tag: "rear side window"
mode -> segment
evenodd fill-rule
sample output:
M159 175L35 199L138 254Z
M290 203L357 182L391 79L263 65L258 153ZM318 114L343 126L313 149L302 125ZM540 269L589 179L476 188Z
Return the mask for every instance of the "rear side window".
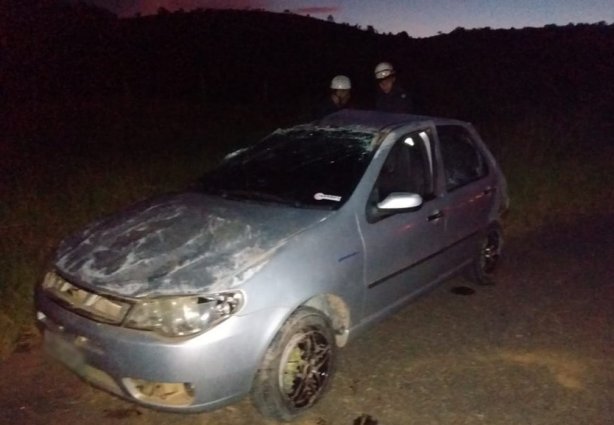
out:
M437 132L439 137L444 169L446 185L446 189L450 191L479 179L487 175L488 171L486 161L466 128L454 125L437 126Z

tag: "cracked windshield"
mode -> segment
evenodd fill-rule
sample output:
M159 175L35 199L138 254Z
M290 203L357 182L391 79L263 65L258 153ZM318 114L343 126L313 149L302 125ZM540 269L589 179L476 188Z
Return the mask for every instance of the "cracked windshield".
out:
M256 145L229 155L221 166L204 176L202 188L205 192L231 199L249 200L281 203L297 207L337 209L349 198L369 163L376 134L371 132L309 127L290 131L277 131Z

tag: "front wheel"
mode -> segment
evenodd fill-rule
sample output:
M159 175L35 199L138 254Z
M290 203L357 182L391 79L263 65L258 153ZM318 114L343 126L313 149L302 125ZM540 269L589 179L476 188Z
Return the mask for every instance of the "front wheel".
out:
M334 335L328 319L317 310L310 308L301 308L292 314L278 333L268 349L255 379L252 394L253 402L263 415L273 418L288 421L310 408L318 401L329 387L334 371L336 351Z
M491 285L495 283L494 276L495 269L500 261L503 243L503 236L501 227L497 224L492 224L483 235L477 252L469 270L469 278L476 283L483 285Z

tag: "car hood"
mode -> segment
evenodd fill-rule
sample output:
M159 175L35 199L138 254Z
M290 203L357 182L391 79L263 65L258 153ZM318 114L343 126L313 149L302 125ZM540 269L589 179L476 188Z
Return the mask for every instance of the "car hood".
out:
M196 294L223 290L239 285L267 262L271 255L294 235L325 219L333 211L311 210L226 200L197 193L187 193L167 196L140 203L128 210L92 224L77 234L63 241L58 248L55 264L61 274L67 279L98 292L130 297Z

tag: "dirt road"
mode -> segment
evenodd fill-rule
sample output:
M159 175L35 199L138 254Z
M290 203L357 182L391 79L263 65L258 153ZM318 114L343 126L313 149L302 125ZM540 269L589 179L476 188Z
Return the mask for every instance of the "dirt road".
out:
M339 369L332 390L318 406L294 423L301 425L427 425L432 424L543 425L614 425L614 216L579 218L571 224L554 226L522 238L508 240L505 260L500 269L498 285L491 287L476 287L461 278L454 279L368 332L341 352ZM262 418L247 401L211 413L184 415L157 412L130 404L88 386L58 364L44 357L37 337L32 339L0 366L0 424L70 424L127 425L148 424L201 425L218 424L255 425L276 423ZM455 291L457 287L473 288L476 292L466 295L467 290Z

